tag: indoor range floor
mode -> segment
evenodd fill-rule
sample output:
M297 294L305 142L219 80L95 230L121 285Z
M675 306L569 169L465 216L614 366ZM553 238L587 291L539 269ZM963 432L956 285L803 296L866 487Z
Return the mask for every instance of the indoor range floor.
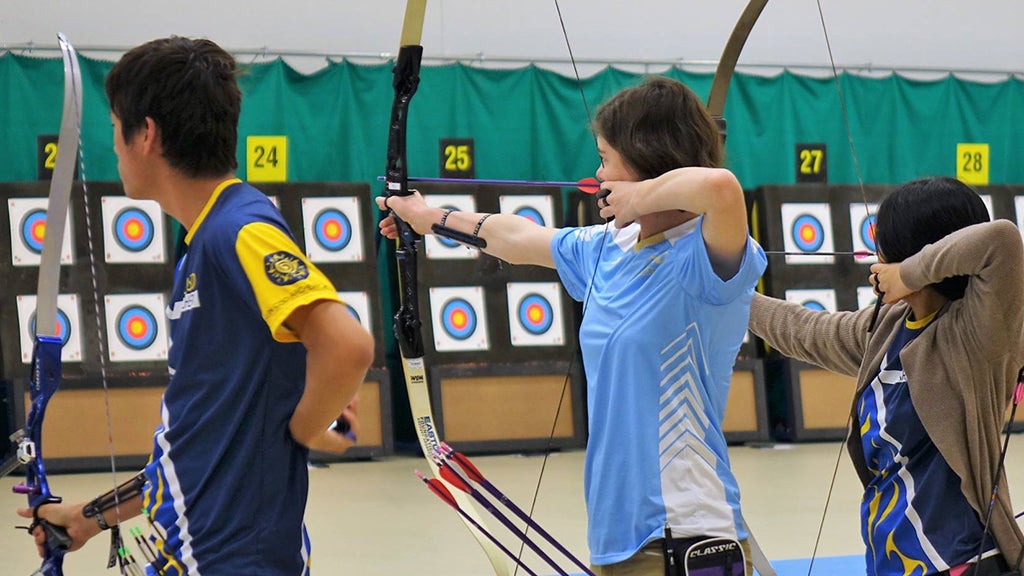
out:
M313 544L312 575L379 576L411 575L486 576L493 573L483 553L453 511L425 488L413 472L427 467L421 457L393 456L377 460L339 463L310 470L311 488L306 518ZM850 462L843 451L816 554L813 550L840 447L838 442L731 447L730 458L741 489L744 516L781 576L807 575L809 560L814 555L813 576L864 574L863 547L860 536L858 514L861 491ZM534 518L580 558L586 558L586 521L582 493L583 451L552 452L542 480ZM34 547L26 533L12 528L23 523L13 511L24 504L24 497L9 492L17 477L0 478L0 531L0 554L3 576L29 576L39 565ZM502 455L473 457L474 462L488 479L523 508L529 508L543 456ZM110 489L112 482L110 473L51 475L51 490L71 501L87 500ZM117 572L106 570L107 536L103 533L84 548L67 556L64 573L75 576L108 576ZM1024 511L1024 434L1011 435L1006 465L1015 509ZM522 557L530 568L542 576L556 572L528 552ZM484 519L510 549L519 548L495 520ZM247 506L244 494L239 496L238 507ZM145 528L139 518L127 524ZM120 480L128 479L129 471L122 471ZM569 573L575 573L567 562L562 564Z

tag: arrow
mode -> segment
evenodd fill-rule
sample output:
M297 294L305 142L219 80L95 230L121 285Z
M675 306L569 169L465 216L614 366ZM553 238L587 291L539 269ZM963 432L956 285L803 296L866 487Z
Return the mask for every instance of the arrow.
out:
M586 574L590 576L595 576L589 568L545 530L524 511L487 479L471 461L467 456L454 450L447 442L442 442L438 451L443 457L455 462L466 476L470 480L483 488L531 528L535 530L549 543L570 560Z
M600 188L600 184L595 177L585 178L575 182L567 181L540 181L505 179L475 179L420 177L407 177L406 182L413 182L459 184L490 185L517 186L546 186L573 187L588 194L595 194ZM380 176L377 181L386 181L386 177Z
M468 480L445 461L438 450L434 459L442 478L451 485L468 494L478 502L483 508L489 512L511 532L532 550L559 574L563 576L570 576L530 538L521 530L503 513L480 492L471 485ZM590 576L595 576L587 570Z
M469 523L492 542L504 553L513 560L520 566L531 576L539 576L528 567L470 515L461 508L453 495L443 483L436 479L429 479L417 469L414 474L425 483L430 491L437 495L440 499L453 508Z

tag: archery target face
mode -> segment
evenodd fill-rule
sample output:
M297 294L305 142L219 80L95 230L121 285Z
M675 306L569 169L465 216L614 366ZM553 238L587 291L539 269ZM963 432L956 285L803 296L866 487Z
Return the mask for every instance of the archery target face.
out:
M508 283L507 288L507 297L509 320L510 341L513 346L561 346L565 341L562 309L559 283Z
M438 352L457 351L488 350L489 346L483 291L478 285L465 287L434 287L429 289L431 316L435 348Z
M545 195L522 195L518 196L499 196L500 213L507 214L515 214L529 219L539 225L548 227L553 226L554 219L553 214L552 197Z
M858 309L862 309L868 307L873 307L875 304L876 298L873 287L869 286L858 286L857 291Z
M986 207L990 220L995 220L993 205L992 197L989 195L980 195L981 199Z
M168 333L165 318L165 303L163 294L132 294L128 295L109 295L104 298L106 318L107 348L111 362L136 361L155 361L166 360L168 353Z
M424 243L427 259L474 259L479 257L479 252L453 240L433 234L428 234L425 239ZM433 194L425 198L427 205L434 207L472 213L477 211L474 197L470 195L457 195Z
M1024 196L1014 196L1014 203L1016 219L1017 226L1021 231L1024 235Z
M813 310L833 312L837 312L836 295L835 290L829 289L793 289L785 291L785 300L797 303Z
M166 261L164 227L164 219L159 206L155 201L140 201L121 196L105 196L101 198L105 255L106 262L115 263L161 263Z
M868 252L873 254L877 253L877 246L875 240L875 231L877 208L877 204L851 204L849 207L853 252ZM877 258L873 255L869 257L862 257L854 256L854 263L869 265L878 262Z
M338 295L342 300L348 311L355 318L356 318L365 329L372 334L372 329L370 309L368 293L360 291L339 291Z
M56 334L61 337L63 344L61 355L62 362L80 362L82 358L81 317L77 296L73 294L63 294L58 296L58 304ZM22 362L30 365L35 341L35 319L36 295L20 295L16 297L17 302Z
M364 258L363 237L359 199L355 197L302 198L302 207L305 241L307 256L312 262L362 262Z
M834 257L829 255L814 255L820 252L833 252L832 225L830 212L828 204L820 203L785 203L780 206L785 251L795 253L797 255L786 255L786 264L810 264L833 263Z
M7 201L11 235L12 264L16 266L39 266L46 230L48 198L12 198ZM74 260L71 244L73 229L70 210L69 208L66 227L62 240L60 261L62 265L72 264Z

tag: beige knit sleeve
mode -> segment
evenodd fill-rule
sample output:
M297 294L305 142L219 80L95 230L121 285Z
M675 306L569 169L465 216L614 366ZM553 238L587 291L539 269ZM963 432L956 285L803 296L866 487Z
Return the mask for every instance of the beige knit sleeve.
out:
M755 294L752 302L749 326L752 332L763 339L770 346L786 356L810 363L841 374L855 377L863 359L868 338L867 329L873 309L868 308L855 312L841 312L833 313L811 310L799 304Z
M970 336L978 352L989 358L999 357L1019 346L1024 315L1024 246L1020 232L1013 223L1007 220L998 220L961 229L926 247L900 264L900 277L908 289L917 290L952 276L966 275L971 277L961 306L956 309L958 325Z

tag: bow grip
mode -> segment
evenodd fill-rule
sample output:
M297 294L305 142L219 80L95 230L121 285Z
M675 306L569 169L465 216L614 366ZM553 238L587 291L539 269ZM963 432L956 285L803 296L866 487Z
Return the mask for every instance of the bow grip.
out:
M59 557L63 557L64 553L71 547L72 540L67 531L64 527L53 524L39 517L39 509L43 506L50 504L58 504L62 502L62 498L52 495L45 498L38 504L34 506L33 511L34 520L32 526L29 527L30 534L37 525L42 528L46 537L46 558Z
M42 528L46 537L44 547L44 560L42 566L32 575L47 576L63 576L62 568L64 556L72 544L72 540L65 528L50 523L38 517L36 512L36 519L29 528L30 534L37 526ZM44 504L60 502L59 497L54 501L45 502Z
M43 529L46 536L46 551L48 556L62 556L70 547L73 541L64 527L55 525L40 519L37 524Z

